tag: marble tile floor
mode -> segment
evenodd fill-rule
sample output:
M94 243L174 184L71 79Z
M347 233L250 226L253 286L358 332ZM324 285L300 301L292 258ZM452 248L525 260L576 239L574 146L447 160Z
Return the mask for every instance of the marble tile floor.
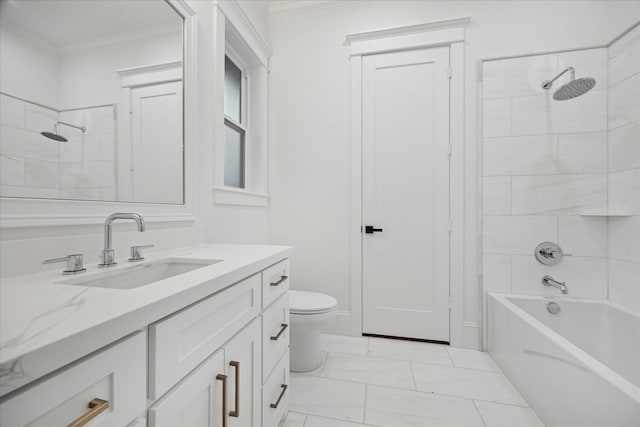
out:
M321 335L322 343L326 351L321 368L308 373L291 373L291 388L289 412L279 427L345 427L368 426L393 427L544 427L543 423L493 361L487 353L452 348L443 345L377 338Z

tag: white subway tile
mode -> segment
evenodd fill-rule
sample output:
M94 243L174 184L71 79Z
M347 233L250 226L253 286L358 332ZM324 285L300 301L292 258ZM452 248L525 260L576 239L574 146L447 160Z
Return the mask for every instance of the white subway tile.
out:
M593 90L607 90L607 48L592 49L558 53L559 65L559 72L568 67L573 67L575 70L575 75L576 79L584 77L593 77L596 81L596 85ZM551 90L558 87L569 81L565 74L560 80L556 82Z
M511 214L511 177L484 177L482 180L482 211L486 214Z
M631 217L613 217L609 218L609 257L615 259L633 262L640 263L640 216L636 215Z
M12 97L0 94L0 123L11 126L21 128L25 128L25 103L22 101Z
M607 98L606 91L593 91L569 101L554 101L551 93L546 95L521 97L513 98L513 114L512 135L530 135L556 133L570 133L607 131Z
M113 160L115 157L115 135L112 133L100 134L100 160Z
M633 169L625 171L617 172L609 174L608 186L609 198L609 211L614 213L619 212L632 214L636 215L640 214L640 169Z
M484 138L483 150L483 175L487 176L502 175L524 175L557 173L558 169L557 144L557 137L553 135L538 135L534 136L503 137L499 138Z
M68 139L68 143L60 144L60 163L67 163L78 162L82 161L83 151L83 140L81 136L76 136Z
M83 161L87 162L92 161L96 161L100 160L100 139L99 135L85 134L82 138L82 143Z
M502 98L500 99L483 100L483 135L486 137L507 136L511 135L511 98Z
M607 209L607 174L593 174L591 175L562 175L540 176L513 176L512 181L512 213L524 215L532 214L551 215L590 214L605 213Z
M89 187L87 180L83 177L83 168L81 162L74 163L62 163L60 166L60 190L71 190Z
M560 134L558 138L558 150L559 172L571 174L598 173L607 173L607 132L597 132L593 133L565 134Z
M58 171L59 167L57 163L39 161L35 160L27 159L25 163L25 185L31 187L58 189Z
M25 128L28 130L39 133L43 131L53 132L55 123L59 120L59 115L57 111L32 104L26 102ZM64 134L62 126L59 126L58 133L65 135Z
M633 30L626 34L610 46L608 51L609 63L609 86L612 86L624 80L634 74L640 72L640 26L636 26Z
M609 259L609 300L625 306L633 310L640 311L640 264L636 263L613 259Z
M558 217L559 225L559 239L558 243L564 252L576 256L603 257L607 256L608 241L607 236L607 217L562 216Z
M60 198L64 199L73 200L99 200L100 190L97 188L78 188L74 189L60 189Z
M617 84L609 89L609 112L608 116L609 129L611 130L630 123L634 121L640 120L640 72Z
M494 292L511 293L511 255L482 254L482 274L483 292Z
M551 79L557 74L558 60L558 54L541 55L483 62L483 95L484 99L542 94L546 91L542 87L542 82Z
M91 187L111 187L115 185L115 170L113 162L109 161L97 161L93 162L85 162L84 175L87 179Z
M21 186L25 185L25 162L23 158L17 157L0 156L0 184L5 185L10 185Z
M110 187L108 188L100 188L99 193L98 199L100 200L109 201L116 201L117 199L116 187Z
M626 125L622 126L609 132L609 172L619 171L634 168L640 168L640 121L636 121Z
M546 241L557 241L558 236L557 219L551 216L519 216L497 215L483 215L483 222L482 232L483 244L483 253L488 254L533 254L535 247L540 243Z
M514 255L512 259L512 291L516 294L551 296L562 295L559 289L542 285L541 279L546 275L550 275L556 280L566 283L569 290L569 296L587 298L607 299L607 258L575 257L565 257L560 263L553 266L547 266L539 263L532 253L528 255Z
M58 153L59 143L46 138L38 133L5 125L0 125L0 154L12 157L22 157L45 161L58 162L59 157Z
M44 198L55 199L59 198L57 189L18 186L0 185L0 195L4 197L12 197L35 198Z

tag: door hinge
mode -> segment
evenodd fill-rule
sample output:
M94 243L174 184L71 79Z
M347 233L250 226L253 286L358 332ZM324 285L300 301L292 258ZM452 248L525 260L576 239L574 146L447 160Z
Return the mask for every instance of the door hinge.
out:
M448 299L448 306L450 310L452 307L452 299L450 296Z
M452 77L452 68L450 65L448 68L448 78L451 79Z
M452 143L448 144L447 152L448 156L451 156L452 154L452 144L450 144Z
M451 233L452 231L452 223L450 220L448 223L448 232Z

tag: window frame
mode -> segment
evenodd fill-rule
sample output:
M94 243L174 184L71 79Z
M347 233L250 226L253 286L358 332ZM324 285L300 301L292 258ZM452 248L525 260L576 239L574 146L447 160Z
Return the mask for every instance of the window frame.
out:
M225 47L225 65L227 57L241 72L240 81L240 120L239 122L224 112L223 107L224 127L228 127L240 133L242 147L241 186L227 185L223 174L223 187L239 191L246 191L248 179L247 175L248 167L247 155L248 149L247 145L251 143L251 137L249 124L250 122L248 103L251 98L249 95L249 79L246 65L235 52L232 47L227 44ZM223 142L224 146L223 151L226 151L226 137ZM226 96L226 92L223 87L224 98ZM223 161L223 170L225 166Z

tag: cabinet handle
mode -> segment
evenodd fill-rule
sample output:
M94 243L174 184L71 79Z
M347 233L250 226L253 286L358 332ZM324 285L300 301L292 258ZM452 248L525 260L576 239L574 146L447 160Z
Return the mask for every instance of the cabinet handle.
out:
M222 427L227 427L227 376L219 373L216 377L217 380L222 381Z
M81 427L85 425L90 421L109 408L109 401L97 398L93 398L88 404L89 410L81 416L69 424L67 427Z
M279 338L285 331L288 327L288 324L284 323L282 325L281 323L281 328L279 332L274 336L271 336L270 339L273 340L278 340Z
M275 282L271 282L270 285L273 286L277 286L281 284L283 282L288 279L288 276L283 274L279 280Z
M235 410L229 411L229 415L233 417L239 417L240 395L240 390L239 392L240 384L240 362L236 361L231 361L229 365L235 368Z
M281 401L284 396L286 389L287 391L288 385L284 384L281 384L282 389L278 398L276 402L270 404L270 408L277 408Z

